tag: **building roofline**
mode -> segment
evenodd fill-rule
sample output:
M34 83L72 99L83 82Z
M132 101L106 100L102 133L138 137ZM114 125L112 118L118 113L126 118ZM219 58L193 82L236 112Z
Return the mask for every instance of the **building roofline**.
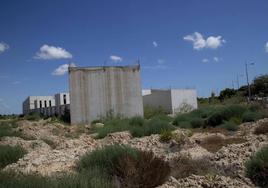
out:
M129 70L135 69L139 70L140 69L140 65L138 63L137 65L133 65L119 66L95 66L79 67L70 67L70 65L68 69L70 73L70 71L83 70L87 70L91 71L98 70L113 69L131 69Z

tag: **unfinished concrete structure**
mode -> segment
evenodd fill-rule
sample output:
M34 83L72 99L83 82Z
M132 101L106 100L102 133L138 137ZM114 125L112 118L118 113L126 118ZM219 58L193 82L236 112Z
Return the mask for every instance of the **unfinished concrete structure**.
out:
M61 115L64 113L65 109L69 109L70 108L69 105L70 104L69 93L58 93L53 96L31 96L27 97L25 101L23 103L23 114L26 115L30 113L35 112L40 113L46 116Z
M69 82L70 96L71 104L70 102L71 122L72 124L85 123L89 123L96 119L107 117L111 113L114 115L120 115L124 117L143 116L143 108L140 79L140 68L139 64L134 66L115 66L93 67L87 67L83 68L77 67L69 67Z
M197 108L197 93L195 89L147 89L142 91L143 99L143 106L161 107L169 113L171 114L175 114L186 108L190 108L195 109Z

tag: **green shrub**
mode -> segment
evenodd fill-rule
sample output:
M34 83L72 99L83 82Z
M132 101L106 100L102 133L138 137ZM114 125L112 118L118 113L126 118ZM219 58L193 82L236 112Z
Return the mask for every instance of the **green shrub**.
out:
M160 135L160 141L165 142L167 142L171 140L173 136L172 132L169 130L168 131L166 130L164 131L162 131Z
M263 187L267 187L268 185L268 146L265 146L261 149L250 158L246 163L246 173L249 178L257 185Z
M32 140L35 138L22 134L21 132L17 132L13 130L13 128L17 128L18 126L16 122L14 121L7 121L5 122L0 122L0 140L3 137L7 136L10 137L19 137L26 140Z
M84 170L91 170L92 168L101 169L108 173L112 173L113 171L113 161L115 161L119 156L126 155L133 156L131 157L137 158L139 153L140 152L136 149L132 148L128 146L113 145L109 146L104 147L106 148L96 150L92 152L90 152L84 155L80 160L78 164L78 169L80 172Z
M218 127L225 129L229 131L237 131L238 129L238 125L237 125L232 122L225 121L227 122L225 122Z
M259 112L253 112L247 111L249 112L245 112L242 116L242 121L245 122L252 122L262 118L263 117L261 113Z
M192 128L199 128L204 126L204 120L201 118L195 118L191 120L190 123Z
M137 137L148 136L152 134L159 134L163 131L173 130L175 129L172 125L165 121L161 120L157 118L156 118L149 120L144 126L140 127L137 126L130 129L132 136Z
M240 117L233 117L231 118L230 118L229 122L231 122L237 125L240 125L242 122L242 118Z
M37 121L42 119L44 117L39 113L35 112L31 112L33 113L30 113L24 117L26 120L33 121Z
M90 188L115 188L115 187L111 180L107 178L105 178L99 171L95 171L93 170L89 172L85 172L77 174L67 174L57 177L47 177L36 175L18 175L14 173L10 172L0 172L0 188Z
M24 156L25 153L26 155L26 151L20 146L16 146L0 145L0 169L3 168L7 165L12 163L17 162L18 159Z
M132 126L143 126L144 124L144 119L141 117L134 117L130 119L129 124Z
M220 125L223 121L224 120L223 115L220 111L217 111L211 115L207 120L207 123L206 124L210 126L215 127L218 125Z
M161 115L165 115L168 113L161 107L155 107L149 106L145 106L144 109L144 118L146 119L150 119L156 116Z

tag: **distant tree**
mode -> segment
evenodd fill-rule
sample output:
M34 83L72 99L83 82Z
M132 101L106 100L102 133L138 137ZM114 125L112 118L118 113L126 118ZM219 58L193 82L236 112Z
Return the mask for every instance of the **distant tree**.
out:
M252 84L251 86L252 94L255 95L262 96L260 97L268 96L268 74L263 75L259 76L254 79Z
M227 88L223 90L220 92L219 98L221 102L222 101L225 99L230 98L236 94L238 92L234 89Z

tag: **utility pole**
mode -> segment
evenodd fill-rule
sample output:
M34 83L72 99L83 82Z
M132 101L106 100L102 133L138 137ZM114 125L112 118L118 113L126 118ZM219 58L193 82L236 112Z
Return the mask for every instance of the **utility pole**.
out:
M249 82L248 73L248 65L254 65L254 63L247 64L249 63L245 62L245 66L246 76L248 88L248 101L250 101L251 97L251 90Z
M238 90L240 86L239 85L239 76L237 74L237 88Z

